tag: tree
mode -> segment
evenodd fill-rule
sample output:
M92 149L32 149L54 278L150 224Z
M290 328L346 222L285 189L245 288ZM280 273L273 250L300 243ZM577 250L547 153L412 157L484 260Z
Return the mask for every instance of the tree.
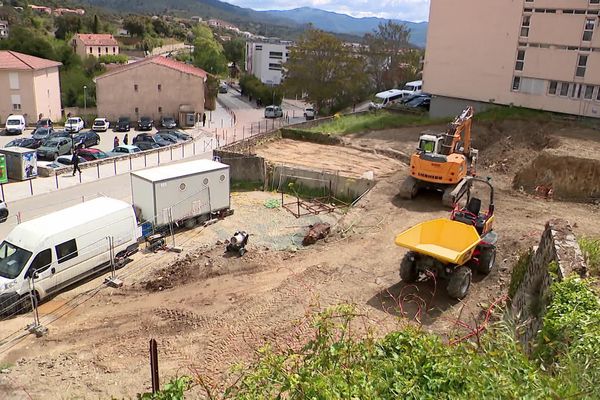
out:
M94 15L93 19L92 32L92 33L96 34L100 33L100 25L99 20L97 15Z
M365 63L363 58L355 54L338 39L333 35L317 30L308 30L301 37L296 46L291 49L290 57L285 65L285 87L287 92L306 93L307 100L315 105L320 112L338 110L349 105L361 97L368 85L368 81L365 71Z
M125 17L123 23L123 28L127 30L131 36L143 37L149 33L149 27L146 18L134 15L130 15Z
M56 29L55 32L55 37L58 39L65 40L70 34L78 33L82 31L82 22L80 17L76 15L63 15L55 18L54 25Z
M414 62L412 54L413 49L409 42L410 38L410 30L403 24L399 24L392 21L388 21L385 23L381 23L374 32L364 36L364 42L367 47L366 56L368 60L368 70L374 84L378 90L396 87L403 82L402 78L403 76L402 71L407 60ZM418 59L416 67L418 68Z
M223 46L216 41L211 30L207 26L199 25L194 28L194 41L193 64L214 75L224 74L227 70L227 61L223 52Z
M223 45L225 57L236 66L240 65L243 61L245 56L245 42L239 39L234 39L224 43Z

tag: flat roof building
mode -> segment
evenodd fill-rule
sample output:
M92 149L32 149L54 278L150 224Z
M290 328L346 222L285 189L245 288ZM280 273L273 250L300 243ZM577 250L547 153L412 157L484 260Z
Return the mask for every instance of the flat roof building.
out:
M598 31L600 0L531 0L517 1L473 0L431 1L428 34L423 76L425 91L433 95L430 112L432 116L456 115L468 103L481 110L492 104L512 105L583 116L600 117L600 35Z

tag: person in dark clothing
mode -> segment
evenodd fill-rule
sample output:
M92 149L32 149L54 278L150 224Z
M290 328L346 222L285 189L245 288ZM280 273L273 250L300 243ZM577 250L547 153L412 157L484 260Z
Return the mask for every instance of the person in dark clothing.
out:
M123 143L124 145L128 145L128 134L126 133L123 139Z
M118 147L119 145L119 140L117 136L115 136L113 143L114 144L114 148Z
M205 127L206 123L206 113L203 113L202 118L203 127Z
M81 175L81 171L79 167L79 147L73 151L72 160L71 159L73 166L73 175L74 177L77 170Z

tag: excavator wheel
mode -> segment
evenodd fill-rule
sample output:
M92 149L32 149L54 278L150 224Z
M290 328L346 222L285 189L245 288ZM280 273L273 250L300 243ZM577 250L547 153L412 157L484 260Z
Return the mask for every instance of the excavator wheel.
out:
M444 190L442 198L442 202L445 207L453 208L456 198L454 191L456 187L456 185L450 185Z
M398 194L400 198L410 200L414 198L417 194L419 189L417 180L411 176L408 176L400 186L400 190Z

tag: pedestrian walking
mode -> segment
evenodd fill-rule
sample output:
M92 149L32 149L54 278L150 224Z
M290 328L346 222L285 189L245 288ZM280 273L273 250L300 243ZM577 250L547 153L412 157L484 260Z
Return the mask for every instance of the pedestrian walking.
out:
M117 136L115 136L114 141L113 143L115 148L119 146L119 140Z
M79 165L79 147L78 147L74 149L72 157L73 171L72 177L73 176L75 176L75 173L78 172L81 174L81 171Z
M202 118L203 127L205 127L206 123L206 113L203 113Z
M123 139L123 141L124 145L128 145L128 134L126 133Z

